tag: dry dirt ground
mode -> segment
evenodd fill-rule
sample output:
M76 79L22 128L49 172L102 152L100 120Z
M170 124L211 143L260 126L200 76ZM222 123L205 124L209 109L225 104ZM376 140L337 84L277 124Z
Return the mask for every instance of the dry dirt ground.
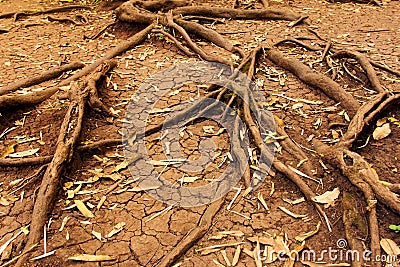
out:
M329 231L311 203L289 204L282 199L296 200L303 197L298 188L281 174L275 171L267 177L261 187L236 203L230 212L227 207L235 195L236 189L230 192L206 235L191 247L176 263L181 266L228 266L223 253L232 261L238 246L251 252L257 244L248 241L249 237L285 234L292 250L300 244L294 237L313 230L321 220L320 231L306 241L307 247L319 253L328 247L345 251L346 247L338 248L337 241L345 237L342 219L342 192L348 192L355 207L364 207L364 197L335 167L327 164L314 152L310 142L310 136L326 142L335 142L335 132L328 128L331 123L348 123L340 107L332 108L336 103L317 90L302 83L294 75L263 60L258 64L255 79L269 102L270 110L282 118L287 132L295 141L303 146L315 168L312 172L315 179L321 179L323 186L309 180L305 180L317 195L338 187L341 193L335 204L326 210L334 231ZM124 160L121 146L74 155L73 163L60 182L62 186L46 229L46 237L32 253L30 258L44 254L44 243L48 252L56 252L45 258L29 262L29 266L155 266L192 229L196 227L206 207L184 208L169 206L142 192L135 192L135 182L128 169L114 170ZM325 45L309 29L317 31L323 38L332 40L337 47L363 50L370 58L398 69L400 57L400 4L396 1L387 2L381 7L367 4L337 3L315 0L297 0L285 2L271 2L272 6L288 9L309 17L308 22L291 28L286 21L256 21L226 20L222 23L207 24L246 51L263 42L271 44L287 37L311 37L306 42L313 46ZM0 87L42 72L63 63L78 60L88 64L103 55L107 50L138 31L139 27L122 23L110 28L96 40L84 39L114 20L112 12L96 8L61 13L60 16L85 15L90 22L83 25L49 21L46 15L23 17L16 22L11 19L0 19L0 29L9 29L8 33L0 34ZM90 111L86 114L80 142L88 142L120 137L126 106L133 92L150 76L179 62L201 60L196 57L189 58L177 49L173 43L162 40L153 34L143 43L118 57L118 67L112 71L100 93L104 103L119 115L116 119ZM0 123L0 152L19 141L15 153L38 148L37 156L53 155L60 125L69 102L58 99L59 93L33 108L1 110ZM41 165L28 167L0 167L0 246L30 223L35 193L40 184L40 177L13 194L15 180L29 178ZM371 124L352 148L366 158L384 181L395 183L400 182L400 134L399 124L391 123L391 135L381 140L374 140L371 136L376 126ZM213 126L216 133L219 128L218 124L205 120L185 128L180 142L188 158L198 158L197 146L204 135L203 126ZM218 177L226 165L219 167L229 148L229 138L223 133L212 137L221 153L210 168L198 173L200 180ZM0 13L47 8L62 5L61 1L40 1L2 0ZM399 244L400 236L387 228L391 224L400 225L399 216L378 203L378 217L381 238L390 238ZM362 103L372 94L343 71L335 79ZM161 99L159 108L172 107L199 94L204 95L202 87L184 87L180 93ZM281 51L308 64L317 60L321 55L289 44L280 47ZM17 256L24 244L24 232L1 253L0 265ZM82 253L113 256L113 261L83 263L67 259L71 256ZM378 70L378 77L388 90L400 92L400 79ZM155 134L149 138L149 153L157 160L162 159L162 148L156 140L159 135ZM72 205L77 198L83 200L95 216L89 219ZM199 40L200 45L209 52L229 59L230 55L209 43ZM369 235L364 230L367 218L362 213L357 226L360 230L358 237L368 245ZM242 251L237 266L256 266L254 259ZM395 106L378 118L400 118L400 109ZM231 6L227 1L201 0L198 4L216 6ZM163 174L176 182L182 174L169 167ZM52 86L71 73L67 73L57 79L35 86L29 90ZM222 244L230 245L208 254L197 249ZM286 164L295 167L300 163L289 159L286 154L275 154ZM297 214L307 215L306 219L294 218L283 212L278 206L284 207ZM267 72L274 73L272 67L285 79L278 81ZM257 198L259 194L263 196L270 210L265 209ZM300 107L290 99L310 99ZM328 70L316 62L312 67L323 72ZM108 234L119 224L123 229L113 235ZM218 239L214 238L222 231L234 231ZM340 136L346 126L333 127ZM107 196L105 202L97 208L103 196ZM277 266L284 265L281 260L271 264ZM322 261L339 263L325 257ZM240 3L242 8L253 1ZM299 166L301 172L311 172ZM117 186L109 190L117 182Z

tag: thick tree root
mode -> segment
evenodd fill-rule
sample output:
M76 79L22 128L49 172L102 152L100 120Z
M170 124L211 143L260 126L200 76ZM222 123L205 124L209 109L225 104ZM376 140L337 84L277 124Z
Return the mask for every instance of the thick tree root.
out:
M5 18L10 18L14 17L15 22L19 17L26 16L38 15L54 13L70 11L76 9L91 9L90 7L83 5L69 5L71 6L58 7L40 11L23 11L0 14L0 19Z
M368 78L370 82L372 87L376 92L381 93L385 92L385 91L380 83L375 71L368 58L364 55L358 52L352 51L339 51L330 57L335 58L352 58L358 61L364 71L365 71Z
M115 60L107 63L94 74L89 76L87 80L74 83L71 92L70 104L61 127L54 156L45 173L35 201L33 210L29 236L25 247L27 248L39 242L42 234L43 225L45 224L48 214L52 209L57 191L58 191L60 183L60 178L69 162L71 162L77 141L80 135L84 113L85 105L90 93L90 88L86 88L89 82L96 82L116 65ZM26 259L27 255L18 260L16 266L22 266Z
M199 240L205 235L212 225L213 219L218 212L222 206L226 198L221 199L216 201L210 204L205 211L200 220L197 226L190 231L166 256L162 259L158 266L159 267L169 267L187 251Z
M53 87L44 90L30 93L26 94L12 94L4 95L0 96L0 110L2 109L20 107L25 107L35 105L42 102L47 99L51 97L52 95L58 91L58 88Z
M290 59L285 57L282 53L275 49L271 48L264 48L265 53L265 57L275 64L291 72L297 76L301 80L307 84L318 88L331 98L340 103L343 108L347 110L348 114L351 116L355 115L360 106L358 102L337 83L331 79L322 74L317 73L304 64L299 61L295 59Z
M17 82L6 86L0 89L0 95L3 95L8 93L13 92L19 89L28 87L39 84L46 81L50 80L59 76L63 73L67 71L79 69L84 67L84 64L80 62L71 62L71 63L54 68L39 75L34 77L30 77L25 79L20 80Z

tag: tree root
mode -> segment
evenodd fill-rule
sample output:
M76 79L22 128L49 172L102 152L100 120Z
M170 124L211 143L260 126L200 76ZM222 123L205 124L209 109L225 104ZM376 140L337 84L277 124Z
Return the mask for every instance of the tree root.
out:
M19 17L26 16L38 15L54 13L70 11L76 9L91 9L90 7L83 5L69 5L71 6L66 6L54 8L49 9L40 11L25 11L13 12L2 14L0 14L0 19L14 17L14 20L17 21Z
M214 217L218 212L222 206L226 198L221 199L216 201L210 204L205 211L200 220L197 226L190 231L166 256L164 256L158 266L159 267L169 267L187 251L199 240L205 235L210 228Z
M28 87L39 84L41 83L57 77L61 75L63 73L68 71L73 70L79 69L84 67L84 64L80 62L72 62L68 64L67 64L54 68L39 75L34 77L30 77L25 79L20 80L17 82L6 86L0 89L0 95L3 95L8 93L13 92L19 89Z
M218 18L243 19L256 19L258 20L263 19L280 20L284 20L293 21L298 19L302 16L286 10L278 9L271 9L273 8L265 9L243 10L227 8L212 7L194 6L188 6L184 7L177 8L173 10L173 14L176 15L188 16L193 15L209 17Z
M89 81L95 82L102 77L116 65L116 61L109 61L99 68L97 72L90 76L84 81L75 82L71 90L71 95L70 104L61 127L54 156L45 173L35 202L33 210L29 236L25 248L29 247L39 242L41 237L43 226L47 219L48 214L52 209L54 202L55 196L59 188L60 181L60 177L63 173L67 165L72 159L75 146L80 135L84 113L85 105L91 89L87 88ZM22 266L26 259L27 255L18 260L16 266Z
M111 59L117 56L139 44L144 41L148 34L150 33L154 26L153 23L141 31L137 33L119 45L111 49L102 57L91 64L85 67L70 77L62 81L58 86L63 86L68 85L72 82L90 73L95 70L98 66L102 64L106 61Z
M264 52L265 57L275 64L291 72L297 76L301 80L305 83L318 88L324 92L328 96L332 99L340 103L343 108L347 110L348 114L351 116L355 115L360 106L358 102L337 83L331 79L322 74L317 73L299 61L295 59L289 59L285 57L282 53L275 49L271 48L264 48L265 54Z
M339 51L330 57L333 58L347 58L345 57L351 58L357 60L360 65L365 72L370 82L372 87L376 92L381 93L385 92L385 91L380 83L375 71L368 58L364 55L358 52L352 51Z
M25 107L35 105L42 102L47 99L51 97L52 95L58 91L58 88L53 87L44 90L25 94L12 94L4 95L0 96L0 110L2 109L20 107Z

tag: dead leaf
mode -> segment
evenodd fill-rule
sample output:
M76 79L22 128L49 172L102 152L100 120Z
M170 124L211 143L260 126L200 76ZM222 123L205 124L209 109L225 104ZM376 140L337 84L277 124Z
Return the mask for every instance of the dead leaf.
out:
M292 212L286 208L281 206L278 206L278 208L282 210L285 213L294 218L303 218L307 217L307 215L297 214L296 214Z
M390 125L389 123L386 123L381 126L382 127L378 127L374 130L373 134L373 138L376 140L380 140L388 136L391 132Z
M117 224L116 224L113 228L106 236L106 238L109 238L123 230L123 229L126 224L125 222L121 222Z
M94 217L93 213L89 210L83 202L84 201L78 200L74 200L75 205L76 205L79 210L85 217L92 218Z
M389 255L399 255L400 253L400 249L396 243L393 240L389 239L381 239L380 244L383 250Z
M183 177L179 179L178 178L178 182L183 183L192 183L198 179L200 177L196 176L193 176L189 177Z
M97 232L93 230L92 229L92 234L99 240L101 241L102 240L102 236L101 233Z
M340 189L336 188L331 191L327 191L323 194L315 197L314 198L313 200L318 203L325 204L326 204L325 207L328 208L329 206L333 206L335 201L338 197L340 193Z
M10 205L10 203L6 198L2 197L0 199L0 205L6 206Z
M1 158L5 158L9 155L13 153L15 151L14 149L17 144L13 144L9 146L2 152L2 153L0 157Z
M35 148L37 149L32 149L20 152L12 153L8 155L8 157L13 158L20 158L29 156L33 155L39 151L39 148Z
M239 246L241 245L237 246L232 262L232 266L236 266L239 260L241 252L241 246Z
M303 242L304 241L308 238L314 235L318 232L320 228L321 222L318 222L317 227L316 225L316 229L306 233L296 236L295 239L296 240L299 242Z
M127 168L128 164L129 163L125 160L122 162L113 169L112 173L116 172L120 172L119 171L124 169Z
M68 258L69 260L80 261L90 262L107 261L114 260L115 258L111 256L105 255L98 255L82 254L78 254Z
M266 210L267 211L269 211L269 209L265 200L264 199L262 194L261 193L260 191L258 194L258 199Z

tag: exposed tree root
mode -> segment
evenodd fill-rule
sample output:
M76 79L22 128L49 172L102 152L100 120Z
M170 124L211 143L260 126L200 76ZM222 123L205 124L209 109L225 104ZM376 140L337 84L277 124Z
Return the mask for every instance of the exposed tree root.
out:
M366 73L367 76L370 82L372 87L376 92L380 93L385 92L385 91L380 83L375 71L368 58L364 55L358 52L352 51L340 51L335 53L335 54L330 57L335 58L343 58L347 57L351 58L356 59Z
M49 163L52 160L53 156L44 156L40 157L32 158L12 159L0 159L0 166L5 167L16 167L23 166L36 165Z
M70 77L62 81L58 86L63 86L68 85L72 82L90 73L95 70L98 66L102 64L107 60L109 60L117 56L139 44L147 38L147 36L151 31L155 25L150 25L134 35L119 45L111 49L102 57L91 64L85 67Z
M39 84L41 83L57 77L61 75L63 73L67 71L79 69L84 67L84 64L80 62L72 62L68 64L67 64L54 68L39 75L34 77L30 77L25 79L19 80L19 81L6 86L0 89L0 95L2 95L15 91L19 89L28 87Z
M43 225L45 224L48 214L52 209L56 194L59 188L60 178L64 171L67 165L72 159L75 146L80 135L84 113L85 105L92 89L87 88L88 83L96 82L116 65L116 61L111 61L102 66L97 72L89 76L87 80L83 81L75 82L71 90L70 104L61 127L54 156L45 173L35 201L33 210L29 236L25 247L29 247L39 242L42 234ZM22 266L26 259L26 256L19 258L16 266Z
M91 9L90 7L82 5L69 5L71 6L58 7L40 11L23 11L0 14L0 19L5 18L10 18L14 17L15 22L20 17L27 16L38 15L54 13L70 11L76 9Z
M181 51L189 56L199 56L206 60L232 65L229 60L204 52L189 35L194 34L230 52L239 54L242 60L238 69L246 73L251 80L256 67L258 53L263 51L266 59L296 75L303 82L319 89L332 99L340 103L352 118L347 131L336 145L329 147L323 144L315 143L316 150L323 155L330 163L335 164L350 181L354 185L364 193L368 216L368 230L364 235L370 235L370 245L373 255L380 255L378 222L376 215L376 204L378 200L400 215L400 201L394 193L400 191L400 185L381 182L376 173L360 155L349 150L364 129L379 113L400 99L400 94L388 94L380 83L373 66L400 76L399 73L379 63L371 61L361 53L349 51L339 51L330 58L353 58L360 64L377 95L361 107L357 100L333 80L314 71L298 60L287 58L275 48L267 47L257 47L248 56L219 33L194 21L188 21L193 16L203 20L219 18L242 19L275 19L292 21L289 26L293 27L307 18L286 10L267 8L268 0L262 0L265 9L245 10L234 9L238 1L234 1L233 8L222 8L198 6L189 6L189 2L184 0L163 0L147 1L131 0L120 5L116 11L117 21L144 24L148 26L124 42L108 51L104 56L61 82L58 86L70 85L73 81L69 94L70 104L61 127L54 156L23 159L0 159L0 166L18 166L49 163L38 192L33 211L30 234L22 257L18 259L17 266L23 266L30 247L40 241L42 230L59 188L60 178L75 152L88 152L105 146L124 145L121 138L103 140L85 145L78 145L86 103L96 111L112 116L111 112L98 98L97 82L117 64L109 60L144 41L152 33L160 33L172 40ZM229 98L228 105L238 109L240 114L248 127L261 156L265 156L275 168L293 182L313 205L331 231L331 226L327 215L322 207L314 201L316 195L304 180L295 172L279 159L274 159L270 147L262 138L263 134L271 134L263 127L275 119L261 116L260 107L250 90L236 89ZM50 88L43 91L24 95L13 94L3 95L53 78L72 67L76 69L84 66L79 63L72 63L42 74L36 78L27 79L0 89L0 108L37 104L57 92L58 88ZM196 227L189 232L161 261L160 266L170 266L207 233L212 224L213 219L226 200L222 198L208 206ZM344 193L343 202L344 209L343 221L351 248L360 251L364 249L354 233L353 219L358 213L349 203L348 195ZM197 111L200 116L213 106L204 107L204 100L196 101L187 109L177 113L174 118L148 128L144 133L135 133L141 137L159 132L165 124L180 120L189 112ZM295 159L302 161L307 159L307 155L290 137L280 141L283 149ZM70 10L82 6L70 6L45 11L2 14L0 18L52 13ZM246 187L254 187L258 184L251 178L250 166L239 166ZM219 100L228 92L226 88L211 86L206 97L213 97ZM289 38L275 44L277 46L286 42L292 42L314 52L323 49L310 46L294 38ZM234 158L242 157L234 151L242 145L237 133L231 139ZM327 52L331 51L332 42L328 41L322 54L321 61L331 62ZM176 37L162 27L169 26L184 39L183 43ZM275 135L288 136L283 127L277 123ZM305 162L305 173L310 176L311 163ZM256 123L253 117L261 118L264 123ZM348 165L344 157L352 159L352 164ZM239 132L237 119L235 123L235 133ZM320 39L325 41L317 32L310 30ZM372 262L373 266L379 267L380 263ZM353 265L361 267L362 261Z
M331 79L322 74L317 73L304 64L299 61L295 59L290 59L284 56L282 53L275 49L271 48L264 48L266 58L275 64L291 72L297 76L301 80L307 84L318 88L331 98L340 103L343 108L346 109L350 116L354 116L360 106L358 102L337 83Z
M199 222L197 226L190 231L168 254L162 259L158 266L159 267L169 267L197 242L198 240L202 238L212 225L213 219L222 206L225 201L225 198L223 198L210 204L204 213Z
M58 88L53 87L44 90L25 94L15 94L17 93L5 95L0 96L0 109L31 106L40 103L49 98L55 93L58 91Z

